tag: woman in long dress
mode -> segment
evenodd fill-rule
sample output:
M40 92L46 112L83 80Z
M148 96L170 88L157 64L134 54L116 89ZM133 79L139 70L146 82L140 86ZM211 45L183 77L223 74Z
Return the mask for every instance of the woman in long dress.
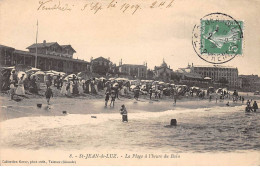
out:
M72 92L71 94L71 83L73 82L69 81L68 82L66 86L67 96L71 96Z
M61 93L62 95L66 95L67 94L67 90L66 89L67 85L66 81L63 81L63 84L61 89Z
M24 84L24 75L26 74L22 74L21 78L18 80L18 86L16 90L16 95L24 96L25 95Z
M83 81L81 79L78 84L78 90L80 95L83 94L84 90L83 92Z
M70 81L70 86L69 90L70 94L73 94L73 89L74 85L72 81Z

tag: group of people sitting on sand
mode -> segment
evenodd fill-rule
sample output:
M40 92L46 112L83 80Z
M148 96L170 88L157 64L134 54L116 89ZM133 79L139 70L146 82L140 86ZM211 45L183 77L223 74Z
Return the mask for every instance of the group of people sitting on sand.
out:
M247 100L247 105L245 109L246 112L256 112L257 108L258 110L258 105L256 101L254 101L252 106L251 107L252 98L250 102L250 100Z

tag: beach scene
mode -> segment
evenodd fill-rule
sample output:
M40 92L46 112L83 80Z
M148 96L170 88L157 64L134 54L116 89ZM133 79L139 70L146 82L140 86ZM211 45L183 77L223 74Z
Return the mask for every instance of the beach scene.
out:
M260 43L258 35L260 31L259 2L242 0L231 1L225 0L101 0L19 0L0 0L0 162L0 166L260 166L260 72L259 65Z

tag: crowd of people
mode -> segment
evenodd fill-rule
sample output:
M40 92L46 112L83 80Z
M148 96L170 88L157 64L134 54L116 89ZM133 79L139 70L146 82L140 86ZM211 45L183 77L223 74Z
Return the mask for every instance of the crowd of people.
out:
M119 99L119 96L132 97L138 101L141 94L142 95L148 95L148 99L153 100L157 100L167 96L173 100L173 104L176 106L177 98L182 97L197 97L201 99L208 98L211 102L214 98L216 102L220 101L224 101L226 99L232 99L233 102L240 100L243 105L245 99L244 96L239 96L238 92L235 89L232 95L227 89L217 89L216 91L210 87L207 89L201 89L197 87L189 87L185 85L160 84L154 82L148 82L133 84L128 80L120 80L100 78L91 78L87 80L77 76L74 73L72 76L68 76L64 77L59 74L55 76L55 77L47 73L44 77L44 82L46 86L45 91L45 95L48 105L50 102L50 98L53 97L53 92L51 88L56 87L60 94L69 97L85 94L99 94L99 91L104 91L105 95L105 107L109 106L114 107L116 99ZM25 96L25 91L27 90L32 93L38 94L40 87L39 77L34 74L17 73L15 70L12 70L9 79L9 92L12 100L14 97L14 95ZM256 101L255 100L251 107L251 103L247 102L247 106L246 111L256 111L258 108ZM229 106L229 100L226 105Z

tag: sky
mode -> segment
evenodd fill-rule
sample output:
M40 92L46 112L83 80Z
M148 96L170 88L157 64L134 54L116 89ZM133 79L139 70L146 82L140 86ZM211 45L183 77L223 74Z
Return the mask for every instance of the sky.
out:
M37 10L40 5L40 1L45 2L49 0L0 0L0 44L13 47L20 50L24 50L36 41L36 24L38 19L38 42L45 40L48 42L57 42L61 45L70 44L77 52L73 57L90 61L91 57L95 58L101 56L108 58L118 65L121 58L123 63L134 64L142 64L147 61L148 68L153 68L160 65L164 59L169 66L174 70L181 68L186 67L188 63L196 65L211 65L198 57L192 46L192 32L194 25L198 23L202 17L210 13L217 12L225 13L236 19L244 22L243 56L236 56L233 60L221 65L237 67L240 74L260 74L260 1L254 0L174 0L170 8L163 7L150 9L149 7L155 0L114 0L116 3L116 8L107 8L107 6L112 0L60 0L60 6L68 5L72 10L68 11L54 10ZM102 4L102 9L95 14L90 8L91 3L97 3ZM45 5L51 7L59 2L59 0L51 0ZM125 2L131 6L124 12L120 9ZM138 4L142 9L138 10L132 15L133 11ZM166 0L164 4L168 4L173 0ZM80 10L87 4L89 5L84 10ZM157 0L157 4L163 2L164 0Z

